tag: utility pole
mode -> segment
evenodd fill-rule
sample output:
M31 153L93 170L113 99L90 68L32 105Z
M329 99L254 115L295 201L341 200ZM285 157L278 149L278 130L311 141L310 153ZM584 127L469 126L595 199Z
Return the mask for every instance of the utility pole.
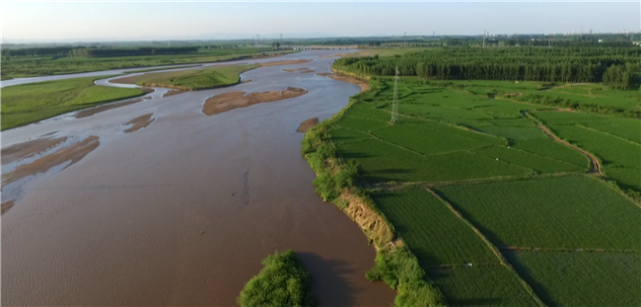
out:
M280 37L280 42L282 45L283 39L283 35L281 32Z
M398 86L399 74L398 67L396 67L396 74L394 80L394 86L393 103L392 107L391 124L395 124L397 122L398 118Z

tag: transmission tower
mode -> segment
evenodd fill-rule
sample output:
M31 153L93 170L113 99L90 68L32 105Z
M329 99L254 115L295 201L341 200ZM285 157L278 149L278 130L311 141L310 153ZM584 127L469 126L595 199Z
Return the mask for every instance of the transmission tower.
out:
M393 101L392 110L391 123L394 124L397 122L398 118L398 86L399 74L398 67L396 67L396 74L394 80L394 88Z

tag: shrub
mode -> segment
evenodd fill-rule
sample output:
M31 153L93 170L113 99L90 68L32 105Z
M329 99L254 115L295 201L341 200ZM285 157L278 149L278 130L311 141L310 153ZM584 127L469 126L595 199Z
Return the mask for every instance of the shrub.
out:
M300 262L293 251L287 251L279 254L277 251L274 255L270 255L262 262L264 267L258 275L252 278L241 292L237 302L243 307L279 307L298 306L302 307L315 306L315 300L310 289L310 275L305 269Z

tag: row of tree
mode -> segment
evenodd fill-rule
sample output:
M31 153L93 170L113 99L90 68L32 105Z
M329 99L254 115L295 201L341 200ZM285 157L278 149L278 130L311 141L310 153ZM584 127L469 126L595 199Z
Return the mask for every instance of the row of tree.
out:
M378 75L389 76L394 75L397 66L401 75L441 80L455 79L462 80L521 80L555 82L603 82L617 88L627 88L633 86L638 75L641 75L641 47L592 47L563 47L559 48L529 47L503 49L460 47L449 47L389 57L378 57L344 58L336 60L335 65L339 69L363 75Z

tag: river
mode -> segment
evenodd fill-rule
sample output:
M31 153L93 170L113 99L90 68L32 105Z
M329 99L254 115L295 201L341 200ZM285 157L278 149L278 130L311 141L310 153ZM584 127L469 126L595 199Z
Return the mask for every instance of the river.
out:
M232 306L245 283L262 268L261 260L273 251L295 250L313 276L313 289L319 299L319 306L390 306L395 294L386 284L368 282L363 275L374 265L375 252L357 225L333 205L324 202L315 194L312 182L315 176L300 153L302 134L295 131L301 122L312 117L328 118L346 105L349 97L359 92L358 86L310 73L284 72L283 68L309 68L319 72L329 72L333 58L324 57L337 51L305 51L263 61L314 59L309 63L259 68L242 73L242 78L253 81L230 87L185 93L164 98L157 93L150 99L80 118L71 113L38 123L2 132L2 148L40 138L66 138L61 147L91 136L98 136L99 145L72 165L66 162L47 171L3 187L3 202L13 197L16 203L2 215L2 304L6 306L24 305L130 306L137 305ZM202 105L207 98L222 93L235 91L258 92L283 89L287 86L305 88L308 94L292 99L255 105L211 116L202 114ZM124 133L128 120L153 112L153 123L132 133ZM2 175L20 166L19 161L2 165Z

